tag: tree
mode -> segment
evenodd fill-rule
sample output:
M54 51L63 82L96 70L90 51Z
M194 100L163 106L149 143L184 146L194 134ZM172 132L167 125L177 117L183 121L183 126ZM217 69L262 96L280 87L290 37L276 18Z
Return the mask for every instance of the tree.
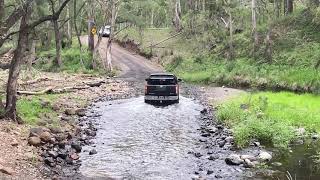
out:
M93 56L94 54L94 34L92 32L93 27L95 26L94 11L94 1L92 0L88 0L88 43L90 54L90 56L92 60L92 65L94 69L96 68L96 64Z
M174 18L173 22L176 30L176 32L180 32L182 29L181 14L181 4L180 0L176 0L175 2L174 9Z
M67 4L71 0L64 0L59 9L50 15L45 16L38 19L30 23L29 23L32 12L33 2L32 0L26 0L22 6L21 13L19 14L21 18L19 31L12 33L6 36L8 37L14 34L18 33L18 39L17 48L15 49L13 58L10 65L9 74L7 85L6 95L6 99L5 116L15 121L19 121L16 111L17 93L17 83L20 71L20 67L22 62L24 52L25 52L28 42L29 35L32 30L37 26L46 21L51 21L59 18L62 11Z
M254 41L253 44L253 53L254 57L257 49L259 38L258 40L257 26L256 11L256 0L252 0L252 32Z

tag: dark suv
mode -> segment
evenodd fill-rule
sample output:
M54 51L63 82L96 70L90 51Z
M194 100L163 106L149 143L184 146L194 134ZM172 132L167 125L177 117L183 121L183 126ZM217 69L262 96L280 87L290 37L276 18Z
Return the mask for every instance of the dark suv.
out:
M176 77L176 76L172 74L162 73L158 73L156 74L152 74L146 79L145 92L145 102L147 103L158 102L162 103L165 102L178 103L179 101L179 86L178 82L182 81Z

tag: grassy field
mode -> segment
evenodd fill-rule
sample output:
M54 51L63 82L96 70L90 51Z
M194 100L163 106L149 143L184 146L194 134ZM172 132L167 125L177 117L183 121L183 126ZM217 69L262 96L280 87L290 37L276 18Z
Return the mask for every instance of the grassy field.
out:
M296 138L295 129L303 127L310 133L315 132L320 133L320 96L309 94L302 94L300 95L288 92L282 92L278 93L270 92L259 92L261 93L246 94L228 101L219 107L217 113L217 117L220 121L233 129L236 142L239 147L244 147L248 145L251 139L256 139L266 145L283 148L286 148L290 142Z

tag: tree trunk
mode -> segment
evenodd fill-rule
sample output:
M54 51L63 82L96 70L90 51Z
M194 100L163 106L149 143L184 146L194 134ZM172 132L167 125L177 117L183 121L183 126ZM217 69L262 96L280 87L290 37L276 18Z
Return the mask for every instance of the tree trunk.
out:
M230 37L229 42L229 60L233 60L234 58L234 54L233 39L233 20L231 10L231 8L229 8L229 33Z
M54 28L55 38L56 52L56 56L54 64L55 64L59 67L63 66L62 65L61 54L61 36L58 23L58 19L54 19L53 22Z
M182 30L181 19L181 7L180 0L176 0L175 5L175 9L174 13L175 11L174 15L175 13L174 23L176 31L176 32L180 32Z
M88 18L89 16L88 21L88 44L90 53L91 61L92 59L92 64L93 68L96 68L96 66L93 55L94 55L94 34L92 32L93 26L94 28L94 22L95 24L94 19L93 4L93 0L90 0L89 3Z
M5 0L0 0L0 24L2 24L5 14L4 1Z
M28 37L29 31L28 33L27 23L30 18L31 14L31 10L30 8L26 8L22 17L20 24L20 29L18 42L17 47L14 53L14 56L11 62L11 66L9 70L9 75L7 85L6 95L6 99L5 116L15 121L19 121L16 110L17 92L17 84L18 78L20 71L21 60L23 59L23 53L26 48L28 41Z
M151 20L150 25L152 29L154 26L154 8L152 8L151 15Z
M114 36L115 29L115 25L117 16L117 5L115 1L116 0L112 0L112 4L111 17L111 31L110 36L107 43L106 58L107 66L108 70L112 71L113 70L112 61L112 54L111 50Z
M253 45L253 53L252 53L254 57L255 57L258 44L258 39L257 28L256 13L256 0L252 0L252 30L254 42Z
M287 0L287 7L288 11L287 9L288 14L294 13L293 12L293 1L295 0Z
M71 18L70 12L71 8L70 4L69 6L68 4L66 8L67 12L67 16L68 20L67 25L67 34L68 42L68 46L71 47L72 43L72 28L71 21L72 23Z
M36 45L35 40L30 38L29 40L30 42L29 49L29 53L27 57L27 69L30 71L32 68L32 64L36 58Z
M80 37L80 33L77 26L77 20L76 16L77 18L77 12L76 14L77 10L77 2L76 0L72 1L74 2L74 17L73 19L74 23L74 27L77 37L80 48L81 51L82 47L82 43Z

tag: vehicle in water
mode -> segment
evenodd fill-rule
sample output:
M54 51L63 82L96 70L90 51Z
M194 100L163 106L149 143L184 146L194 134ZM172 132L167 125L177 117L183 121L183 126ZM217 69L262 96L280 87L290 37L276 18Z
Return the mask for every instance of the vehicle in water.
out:
M146 79L145 92L145 103L179 103L179 82L182 80L177 78L174 74L164 73L154 73L156 74L152 74Z

